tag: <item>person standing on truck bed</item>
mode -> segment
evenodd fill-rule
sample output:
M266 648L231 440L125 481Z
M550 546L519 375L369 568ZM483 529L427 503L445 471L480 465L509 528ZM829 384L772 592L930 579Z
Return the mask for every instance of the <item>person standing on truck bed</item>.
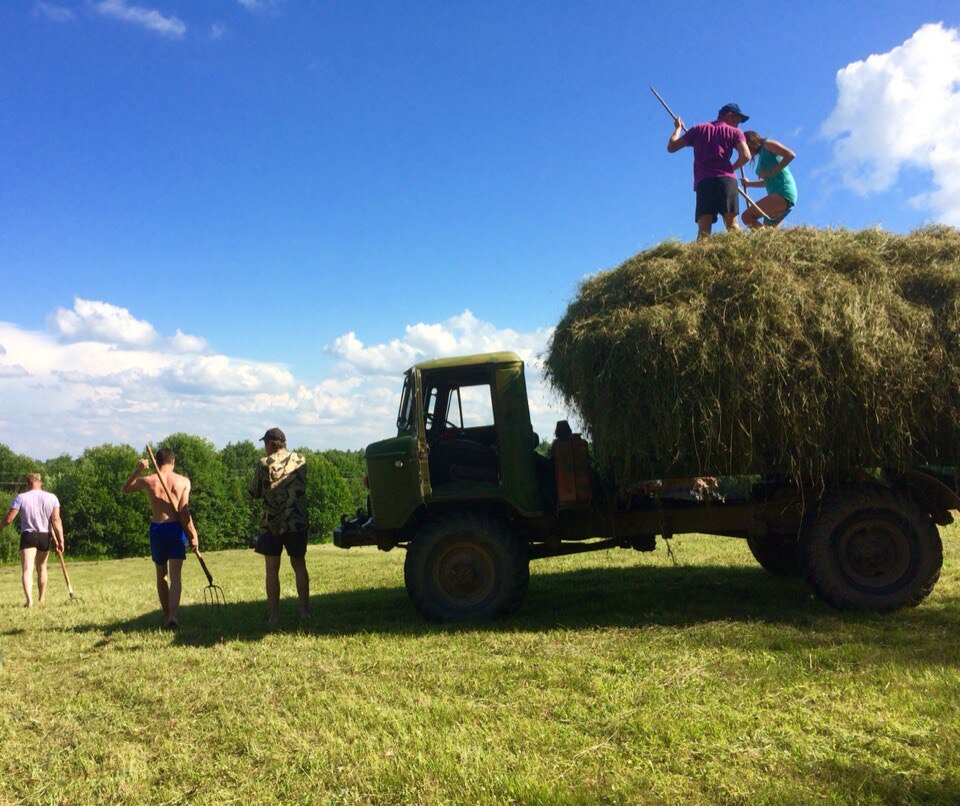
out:
M254 550L264 556L266 593L268 601L268 625L273 626L279 622L279 603L280 593L279 570L282 552L285 547L295 575L301 619L309 617L309 578L305 561L309 525L306 501L306 461L302 454L287 450L285 433L275 426L267 430L262 438L267 455L258 462L250 489L251 497L262 499L261 529Z
M0 524L0 530L10 524L19 514L21 534L19 546L21 556L22 584L26 599L23 607L33 606L32 580L34 569L36 569L38 586L38 602L43 604L48 580L47 559L51 548L62 552L64 547L64 536L60 513L60 502L54 494L42 490L42 476L38 473L28 473L25 477L27 490L14 498L6 515Z
M751 154L744 135L737 126L749 119L734 102L722 106L714 122L697 124L684 133L682 119L675 119L675 128L667 144L667 151L672 154L690 145L694 151L694 187L696 194L695 218L698 228L698 239L708 237L718 216L722 217L727 230L739 229L739 195L736 171L749 161ZM730 159L735 149L739 155L732 165Z

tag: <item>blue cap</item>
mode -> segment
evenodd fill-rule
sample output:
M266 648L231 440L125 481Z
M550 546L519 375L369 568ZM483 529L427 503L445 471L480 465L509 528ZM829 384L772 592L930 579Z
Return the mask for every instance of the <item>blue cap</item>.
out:
M718 114L718 118L729 112L732 112L740 116L743 122L749 121L749 116L743 113L738 104L734 103L729 103L720 108Z

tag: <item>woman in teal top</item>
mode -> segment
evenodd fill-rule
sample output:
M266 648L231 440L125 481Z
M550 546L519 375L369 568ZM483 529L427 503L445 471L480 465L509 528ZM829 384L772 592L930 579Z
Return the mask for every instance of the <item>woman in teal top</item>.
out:
M755 203L764 212L766 225L778 227L793 208L797 200L797 187L791 172L787 166L795 159L795 152L773 140L764 138L754 131L746 131L745 136L755 164L757 175L761 181L750 182L743 176L743 188L762 187L766 189L767 195ZM742 217L743 223L753 230L763 225L760 214L753 206L748 206Z

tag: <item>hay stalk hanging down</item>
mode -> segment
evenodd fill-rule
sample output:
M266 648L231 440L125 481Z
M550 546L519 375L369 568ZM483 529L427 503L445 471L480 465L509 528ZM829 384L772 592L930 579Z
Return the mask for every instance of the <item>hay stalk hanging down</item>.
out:
M601 469L622 483L663 476L719 474L778 473L818 483L849 476L861 468L900 468L921 463L956 464L960 444L960 232L934 227L903 236L877 231L798 229L719 236L701 243L664 242L616 268L587 278L558 326L546 360L548 379L583 418Z

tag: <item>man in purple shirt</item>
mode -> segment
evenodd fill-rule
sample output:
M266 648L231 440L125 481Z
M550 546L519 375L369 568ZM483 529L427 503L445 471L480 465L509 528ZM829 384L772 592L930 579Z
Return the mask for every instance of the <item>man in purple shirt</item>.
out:
M684 134L682 120L676 118L674 131L667 144L667 152L674 153L690 145L694 151L694 187L696 194L696 206L695 219L698 226L698 239L709 236L718 217L722 215L727 230L738 229L739 200L736 171L750 159L751 155L744 135L738 128L739 124L748 120L737 104L730 103L721 108L715 121L695 125ZM730 159L735 149L739 158L731 165Z
M21 531L20 544L23 589L26 597L25 607L33 606L32 583L33 572L36 567L38 583L39 603L43 603L47 585L47 559L51 547L62 552L64 545L64 536L60 513L60 503L56 496L41 489L42 482L40 473L28 473L25 479L28 489L15 497L8 512L0 524L0 529L7 527L19 514Z

